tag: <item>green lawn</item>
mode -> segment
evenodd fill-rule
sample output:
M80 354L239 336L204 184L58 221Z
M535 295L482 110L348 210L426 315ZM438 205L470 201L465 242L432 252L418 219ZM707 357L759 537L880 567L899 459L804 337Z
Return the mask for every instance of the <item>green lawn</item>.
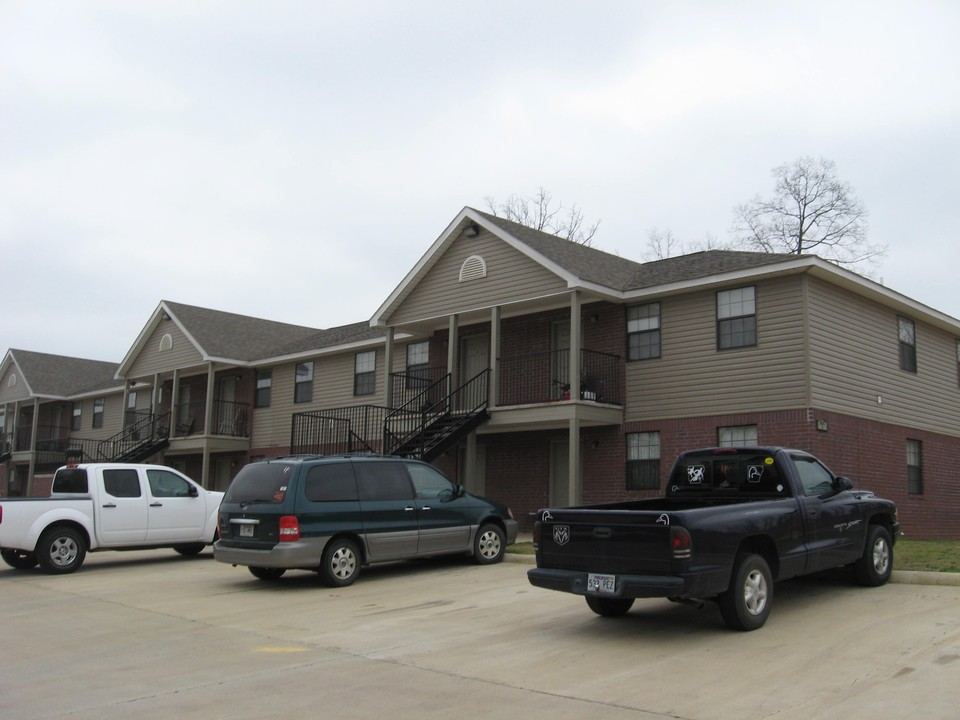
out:
M914 540L901 537L896 541L894 570L901 570L951 572L960 572L960 540L933 541ZM529 542L521 542L508 547L507 552L518 554L533 554L533 544Z

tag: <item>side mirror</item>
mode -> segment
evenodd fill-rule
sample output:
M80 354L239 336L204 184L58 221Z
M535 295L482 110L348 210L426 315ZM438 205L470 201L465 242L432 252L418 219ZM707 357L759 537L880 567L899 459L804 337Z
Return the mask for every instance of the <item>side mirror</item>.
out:
M188 495L191 497L199 497L199 492L196 486L191 483L188 487Z
M835 478L834 484L837 492L840 492L852 490L854 487L853 481L848 478L843 476Z

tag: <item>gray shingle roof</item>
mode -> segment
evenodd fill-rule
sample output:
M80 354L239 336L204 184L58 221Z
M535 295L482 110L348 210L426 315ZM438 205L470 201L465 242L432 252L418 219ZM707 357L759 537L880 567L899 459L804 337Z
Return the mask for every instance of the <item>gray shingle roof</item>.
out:
M119 364L114 363L68 357L23 350L10 349L10 354L19 367L34 396L69 397L99 390L109 390L122 387L124 381L115 379Z

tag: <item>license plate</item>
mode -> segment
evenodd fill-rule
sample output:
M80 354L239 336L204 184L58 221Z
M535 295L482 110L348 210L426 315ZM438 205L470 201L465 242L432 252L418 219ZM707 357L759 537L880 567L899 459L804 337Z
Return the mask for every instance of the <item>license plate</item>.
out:
M614 594L616 591L616 575L589 573L587 581L587 592L603 594Z
M239 525L239 537L254 537L255 531L254 525L250 524Z

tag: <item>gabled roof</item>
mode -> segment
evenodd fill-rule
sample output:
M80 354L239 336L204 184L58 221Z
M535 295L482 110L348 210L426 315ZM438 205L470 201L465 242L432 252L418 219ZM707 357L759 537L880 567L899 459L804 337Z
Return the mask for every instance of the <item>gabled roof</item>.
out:
M118 365L114 363L76 358L16 349L10 349L4 362L4 369L11 363L18 367L22 380L26 383L30 396L54 399L63 399L96 392L106 392L122 389L123 383L115 377Z

